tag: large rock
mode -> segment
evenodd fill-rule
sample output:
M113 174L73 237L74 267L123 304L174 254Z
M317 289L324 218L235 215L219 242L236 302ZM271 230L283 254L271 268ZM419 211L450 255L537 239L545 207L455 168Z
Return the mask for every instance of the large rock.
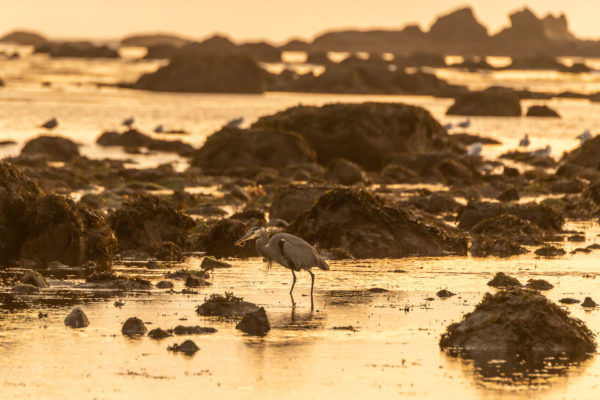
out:
M32 261L39 267L45 267L52 261L58 261L70 265L80 265L88 261L93 261L103 268L109 268L116 248L116 240L113 232L100 214L59 195L47 195L31 180L19 172L8 163L0 161L0 265L10 265L21 258Z
M476 225L486 219L498 217L507 214L515 216L521 219L529 221L544 230L553 231L560 231L565 221L563 217L555 210L543 204L538 204L533 202L522 204L517 204L490 202L470 202L460 213L458 218L459 228L467 230L473 230ZM478 227L478 232L484 234L496 229L500 229L504 226L506 230L511 229L526 229L523 233L527 235L536 233L521 222L512 218L505 217L495 221L500 225L493 225L495 223L483 224Z
M485 41L488 37L487 28L477 21L473 13L472 9L467 7L459 9L448 14L438 17L428 32L427 37L437 42L448 43L468 43Z
M521 116L521 110L520 99L517 93L512 89L497 87L491 87L482 91L467 93L456 98L455 102L447 111L447 115L485 116Z
M528 110L526 114L526 116L531 117L541 117L560 118L560 115L556 111L545 105L532 105Z
M316 159L314 152L302 136L297 133L270 128L244 129L226 127L210 136L209 136L202 148L193 153L192 165L200 167L207 171L221 173L238 168L266 167L281 168L291 165L312 162Z
M168 201L158 197L142 196L135 200L125 203L107 217L117 236L120 250L134 250L143 251L153 254L158 251L164 242L172 242L181 248L185 247L187 236L195 225L194 220L179 211Z
M168 59L174 56L177 51L177 47L173 45L169 44L161 43L163 44L154 44L147 47L147 51L145 55L144 54L144 59Z
M332 181L344 185L354 185L352 184L367 182L368 178L360 166L353 162L343 159L335 159L327 165L326 177Z
M564 154L560 164L569 164L584 167L588 167L596 169L600 169L600 160L598 156L600 153L600 136L594 136L594 137L584 142L578 147L572 151Z
M564 357L584 359L596 350L594 335L582 321L570 317L566 311L538 293L520 289L514 289L500 292L494 295L486 294L481 303L477 305L474 311L464 316L460 323L451 324L441 338L440 348L457 351L467 357L485 357L505 359L514 359L518 354L522 359L550 357Z
M247 56L239 55L208 55L200 53L184 53L175 55L170 61L169 65L159 68L156 72L145 74L134 84L134 88L155 91L184 92L208 92L231 93L262 93L265 89L266 72L257 65L256 61Z
M207 254L218 257L252 257L258 255L253 241L245 242L243 246L235 246L235 241L241 237L248 231L250 227L257 225L263 225L267 222L263 219L256 219L244 220L235 215L231 217L219 220L210 226L208 230L200 240L200 248L204 250Z
M266 334L271 328L265 309L262 307L256 311L247 313L246 313L241 321L236 325L236 329L238 329L247 334L257 336L265 336Z
M78 308L73 309L70 314L66 317L64 321L65 325L74 328L83 328L89 326L89 320L84 312L81 308L77 307Z
M292 221L301 214L309 210L318 198L331 187L327 186L321 186L306 184L291 184L280 187L275 193L269 211L270 218L281 219L288 222Z
M37 46L47 43L47 39L38 33L26 31L21 31L17 30L4 35L0 38L0 42L11 43L28 46L27 45Z
M122 327L122 334L129 336L135 336L144 335L148 330L143 321L136 317L130 317L125 322Z
M439 256L451 254L467 254L467 239L455 229L433 220L428 220L408 209L388 205L365 190L338 188L327 192L320 197L309 211L301 215L289 226L288 231L299 236L321 249L330 249L343 248L353 256L359 258L372 258L418 256Z
M242 44L238 47L239 51L247 54L258 61L265 62L281 62L281 51L275 47L265 42L248 42Z
M42 44L36 46L34 52L39 53L46 53L55 58L64 58L68 57L79 58L119 58L119 52L105 45L101 45L97 46L90 42L82 41L80 42L50 42Z
M296 106L270 116L261 117L252 127L283 129L300 133L316 151L318 162L324 165L336 158L345 158L358 164L368 170L381 170L387 157L394 153L410 152L415 153L451 147L452 142L447 133L428 111L420 107L396 103L373 103L351 104L337 103L320 107L310 106Z
M69 139L57 136L40 136L26 142L26 143L21 152L21 155L34 155L38 154L45 155L49 161L59 161L68 162L80 155L78 147L76 143Z

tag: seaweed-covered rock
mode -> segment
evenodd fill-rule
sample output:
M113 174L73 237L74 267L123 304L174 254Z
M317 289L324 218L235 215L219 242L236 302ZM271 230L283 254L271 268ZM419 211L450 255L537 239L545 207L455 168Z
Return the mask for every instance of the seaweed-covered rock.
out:
M280 219L289 222L294 220L297 216L310 209L316 200L331 187L323 185L299 184L290 184L278 188L274 195L269 211L270 217Z
M520 99L517 93L513 89L498 87L491 87L481 91L468 93L458 97L455 102L447 111L447 115L487 116L521 116L521 110Z
M236 329L238 329L247 334L257 336L264 336L271 328L265 309L262 307L256 311L247 313L246 313L240 322L236 325Z
M356 163L343 159L334 159L328 164L326 175L328 179L343 185L352 185L358 183L366 182L367 178L361 167Z
M474 311L464 316L460 323L451 324L441 338L439 347L462 352L466 357L487 356L505 359L519 355L524 359L531 357L567 356L571 358L583 359L596 350L594 335L582 322L569 316L567 311L552 303L541 294L520 289L514 289L500 292L494 295L486 294L481 303L477 305Z
M527 117L541 117L560 118L560 115L556 111L545 105L532 105L528 110L526 114Z
M566 254L565 250L561 248L555 246L549 245L545 245L545 246L538 248L535 252L536 255L544 257L553 257L560 256Z
M423 153L412 153L412 152L393 154L388 159L389 164L381 172L381 176L386 183L441 183L449 185L471 185L479 183L482 179L480 170L481 164L481 160L475 157L464 155L458 155L450 150Z
M177 325L173 330L174 335L190 335L205 334L216 333L217 331L216 329L211 327L191 326L187 326Z
M89 320L84 312L81 308L77 307L71 311L64 321L65 325L74 328L81 328L89 326Z
M261 167L282 168L292 165L312 162L316 159L314 152L302 136L296 133L274 129L244 129L226 127L208 137L203 147L195 152L192 159L192 165L200 167L207 171L218 173L225 173L229 170L234 170L238 168Z
M264 93L266 82L266 72L260 68L255 60L248 56L233 54L205 54L190 52L183 52L172 57L168 65L160 68L155 72L142 75L133 86L137 89L156 91L183 92L208 92L231 93Z
M169 289L174 287L174 285L172 282L164 280L160 281L156 284L156 288L163 289Z
M256 251L252 243L248 242L241 246L235 246L235 241L245 234L252 225L262 225L266 223L265 219L255 219L245 222L234 215L228 218L219 220L210 226L207 232L201 237L199 245L207 254L217 257L248 257L257 256Z
M68 162L80 155L78 147L76 143L69 139L57 136L39 136L26 142L21 152L21 155L33 155L40 154L46 156L47 159L51 161L59 161Z
M166 261L183 261L184 257L183 258L183 253L180 247L174 243L166 241L168 242L164 242L153 251L153 256L159 260Z
M470 230L477 224L485 219L500 216L504 214L510 214L531 222L537 225L542 229L552 231L552 230L559 231L562 227L564 223L564 218L555 210L543 204L538 204L533 202L524 204L511 204L488 202L470 202L461 212L458 219L460 229Z
M514 188L509 188L500 194L496 199L503 202L518 201L520 198L518 191Z
M437 296L441 298L448 298L456 295L456 294L446 289L442 289L436 293Z
M538 167L547 168L552 168L556 167L557 163L554 159L545 153L544 149L540 149L536 150L523 152L517 150L509 151L501 155L500 158L509 159L513 161L522 163Z
M473 257L486 257L491 255L499 257L508 257L525 253L528 251L518 244L514 242L509 238L494 236L489 237L487 236L475 236L472 240L472 244L469 250Z
M373 103L351 104L336 103L320 107L310 106L297 106L269 116L261 117L252 127L273 128L299 132L315 150L319 164L325 165L335 158L345 158L360 165L367 170L379 170L384 166L386 158L393 153L411 152L415 153L452 148L452 142L447 133L428 111L420 107L396 103Z
M522 285L517 279L506 274L502 272L497 272L493 279L486 284L490 286L498 288L503 288L522 287Z
M429 220L401 207L390 206L363 189L337 188L324 193L316 202L311 209L300 216L290 225L288 231L297 235L323 249L344 248L352 255L359 258L421 256L437 256L451 254L466 254L467 241L457 230L437 221Z
M509 214L502 214L484 219L479 222L470 229L473 236L492 237L505 238L516 244L533 245L542 243L544 239L544 231L539 226L528 220L520 218L515 215Z
M138 277L131 277L104 272L105 273L95 273L87 277L86 278L86 282L76 286L77 288L96 289L108 289L124 291L141 290L149 290L152 286L150 282Z
M175 344L172 346L168 347L168 351L179 352L183 353L186 355L190 356L194 354L201 349L191 340L187 340L180 344Z
M156 340L164 339L164 338L172 336L172 334L171 333L160 328L156 328L154 329L153 329L148 332L148 336Z
M131 336L144 335L148 330L145 325L143 321L136 317L129 317L126 321L122 327L122 332L124 335Z
M561 160L561 164L571 164L583 167L588 167L596 169L600 169L600 161L598 158L598 154L600 154L600 136L595 136L583 142L579 147L572 151L564 154Z
M197 307L196 311L199 315L208 316L235 317L240 317L249 312L254 312L259 310L258 306L252 303L244 301L243 298L234 296L233 293L227 292L223 295L217 294L212 294L205 300L203 304Z
M190 287L198 287L207 286L211 283L199 277L195 276L188 276L185 281L185 286Z
M120 250L135 250L153 253L165 242L171 242L180 247L184 247L188 233L194 228L195 224L193 219L180 212L169 202L161 198L149 196L142 196L134 200L126 203L109 215L108 220L117 235Z
M134 129L130 129L122 133L111 131L105 131L98 137L96 141L99 145L107 147L110 146L117 146L126 149L133 149L146 148L150 150L175 153L185 157L191 156L195 149L192 146L179 140L166 140L156 139Z
M554 286L545 280L541 279L530 279L526 285L527 288L533 290L544 291L552 289Z
M582 307L587 308L593 308L597 307L597 303L590 297L586 297L582 303L581 304Z
M406 202L412 206L430 213L437 214L447 212L458 212L463 206L459 203L456 200L449 192L434 192L432 193L425 193L411 198Z

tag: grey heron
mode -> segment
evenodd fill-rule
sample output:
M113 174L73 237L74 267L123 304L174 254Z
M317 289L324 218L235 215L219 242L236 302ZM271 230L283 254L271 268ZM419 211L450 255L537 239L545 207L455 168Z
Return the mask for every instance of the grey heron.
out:
M41 125L40 127L48 129L53 129L58 126L58 122L56 118L52 118Z
M523 138L520 140L519 145L521 147L528 147L530 144L530 142L528 134L525 134Z
M322 258L314 247L304 240L296 236L286 233L277 233L269 237L268 231L263 227L252 227L247 233L235 242L238 247L248 240L257 239L255 243L256 249L267 261L270 267L273 261L292 271L293 281L290 292L293 307L295 303L293 296L293 291L296 281L296 271L305 270L311 275L311 310L314 306L313 293L315 276L311 270L312 267L317 267L323 270L330 270L326 261Z

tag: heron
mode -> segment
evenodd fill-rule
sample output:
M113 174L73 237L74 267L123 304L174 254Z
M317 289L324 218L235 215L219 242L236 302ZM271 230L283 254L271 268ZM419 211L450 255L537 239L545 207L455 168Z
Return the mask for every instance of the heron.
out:
M467 118L467 119L463 121L458 123L457 125L462 128L467 128L471 126L471 122L470 118Z
M478 156L481 154L482 148L482 143L480 142L476 142L472 144L467 148L467 154L470 156Z
M231 127L235 128L240 127L244 120L244 118L242 117L237 118L233 119L226 123L225 127Z
M523 138L520 140L519 145L521 147L528 147L530 144L530 142L528 134L525 134Z
M43 123L40 127L45 128L49 130L56 128L58 126L58 122L56 118L51 118L51 119Z
M585 130L583 133L577 136L577 139L579 139L581 144L582 144L586 141L592 138L592 134L591 134L590 130Z
M305 269L311 276L311 309L314 309L313 293L315 276L311 269L313 267L317 267L323 270L330 270L329 266L314 247L304 240L297 236L286 233L277 233L269 237L268 231L263 227L256 226L249 229L247 233L235 242L235 246L240 246L245 242L256 238L255 246L257 250L267 261L269 268L274 261L286 268L291 270L293 278L290 294L293 308L296 305L293 296L293 290L297 279L295 273Z
M131 117L122 121L122 125L127 126L125 127L131 128L134 122L135 121L133 117Z

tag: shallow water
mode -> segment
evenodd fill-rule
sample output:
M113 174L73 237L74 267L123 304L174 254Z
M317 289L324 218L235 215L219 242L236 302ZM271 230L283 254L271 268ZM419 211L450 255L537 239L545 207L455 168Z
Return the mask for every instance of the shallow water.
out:
M551 259L537 259L532 253L508 259L459 257L331 262L331 272L317 271L314 313L310 311L308 274L301 274L295 291L298 308L292 309L288 293L291 277L288 270L277 267L267 272L259 259L232 261L234 268L215 271L209 288L200 289L198 295L167 294L158 290L119 297L126 302L122 308L113 307L114 298L99 298L83 305L92 325L75 331L64 326L63 320L73 306L35 309L0 315L0 398L72 398L122 399L167 397L256 398L395 397L489 398L596 398L600 363L595 356L579 365L572 365L556 374L543 371L532 381L510 381L505 377L484 377L481 366L446 355L437 344L446 326L474 308L488 289L486 283L498 270L514 275L523 282L531 278L544 278L556 286L546 294L553 301L566 297L595 296L598 254L594 252ZM0 91L0 140L13 139L18 144L0 148L0 157L18 154L24 141L43 132L36 126L54 116L61 122L55 133L71 137L82 144L82 153L91 157L133 158L141 167L172 161L185 165L181 158L160 153L138 156L96 146L95 139L104 130L117 128L123 119L134 115L138 128L149 132L158 124L191 132L181 138L197 146L228 120L243 115L247 126L257 118L300 103L317 105L339 101L401 101L426 107L441 123L463 121L463 117L446 117L444 113L452 100L412 96L366 96L278 93L238 95L149 93L95 85L130 80L157 67L160 63L110 60L66 62L37 57L13 61L0 60L0 76L8 82ZM467 131L501 139L502 145L484 147L484 156L494 157L514 147L523 133L529 133L534 148L552 144L554 158L578 144L574 137L587 128L597 133L600 122L600 104L579 100L523 101L524 108L533 103L546 103L560 112L563 119L471 117L472 125ZM515 73L476 74L440 69L437 74L453 82L477 87L495 83L540 90L596 91L600 78L595 74ZM265 307L274 328L263 338L251 338L234 329L235 323L196 315L195 308L208 294L229 291ZM178 324L212 326L219 330L214 335L171 337L158 342L147 337L132 339L120 335L123 321L137 315L153 327L172 328ZM561 243L567 251L597 242L598 227L592 223L572 223L566 227L586 231L587 243ZM581 318L596 334L600 330L599 310L585 311L577 304L568 307L576 318ZM166 347L191 337L202 350L192 357L170 353ZM134 272L158 282L163 272L117 268L118 272ZM434 294L445 287L459 295L439 301ZM197 269L201 259L191 258L183 266ZM373 287L386 288L386 293L364 292ZM39 311L48 312L48 318L38 319ZM351 325L355 331L333 329ZM45 80L53 81L51 87L41 87Z

